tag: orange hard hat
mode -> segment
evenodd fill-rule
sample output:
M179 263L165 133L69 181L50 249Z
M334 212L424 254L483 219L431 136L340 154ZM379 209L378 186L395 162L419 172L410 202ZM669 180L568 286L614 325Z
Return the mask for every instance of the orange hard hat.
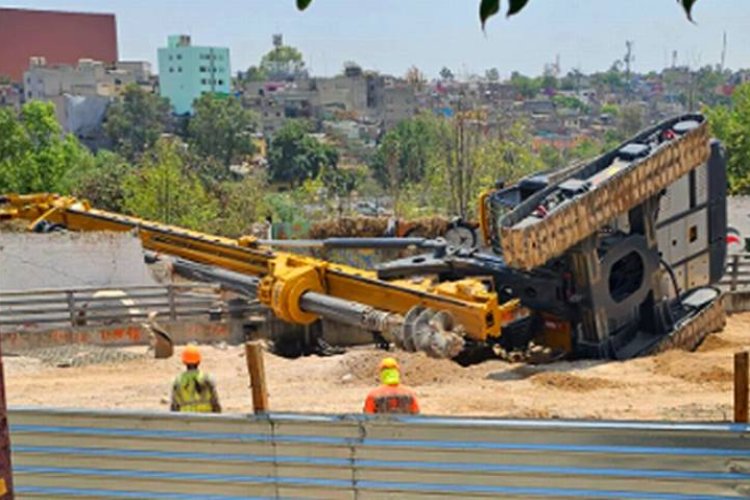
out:
M198 365L201 361L201 354L198 348L195 344L188 344L185 348L182 353L182 362L187 365Z
M381 371L385 369L394 369L398 370L400 369L398 363L395 358L391 357L385 357L381 362L379 368Z

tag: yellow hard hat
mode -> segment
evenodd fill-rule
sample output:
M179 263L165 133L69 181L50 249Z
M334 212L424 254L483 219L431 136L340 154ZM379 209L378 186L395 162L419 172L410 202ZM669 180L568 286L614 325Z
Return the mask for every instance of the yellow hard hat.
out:
M387 357L383 359L382 360L379 368L380 370L389 369L394 369L398 370L400 369L398 363L395 358L391 357Z
M399 385L400 381L399 365L395 359L391 357L387 357L382 360L380 364L380 379L383 384L394 386Z
M201 361L201 354L198 348L195 344L188 344L185 348L182 353L182 362L187 365L198 365Z

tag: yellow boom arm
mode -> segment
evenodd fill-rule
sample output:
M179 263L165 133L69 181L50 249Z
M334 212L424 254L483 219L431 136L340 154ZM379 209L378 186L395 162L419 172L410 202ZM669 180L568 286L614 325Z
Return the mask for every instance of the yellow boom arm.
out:
M27 219L32 229L43 221L54 224L60 224L73 231L136 231L146 249L249 275L262 277L258 298L273 310L279 318L289 322L307 324L318 318L300 307L300 298L307 292L318 292L329 296L361 303L377 309L404 315L416 305L450 313L470 338L479 341L500 335L501 325L511 321L519 306L517 300L500 305L495 292L488 292L482 283L474 279L437 283L427 279L415 280L383 281L373 272L259 246L253 237L235 239L220 237L92 208L86 201L51 194L9 195L0 198L0 219Z

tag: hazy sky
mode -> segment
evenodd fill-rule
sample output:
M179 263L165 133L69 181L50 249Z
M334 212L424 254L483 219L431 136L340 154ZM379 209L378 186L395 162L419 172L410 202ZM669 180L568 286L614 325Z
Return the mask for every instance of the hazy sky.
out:
M625 55L625 40L634 40L635 70L644 71L661 68L671 62L672 50L678 50L678 63L694 66L720 63L723 31L728 34L727 66L731 68L750 67L750 0L698 0L693 12L697 24L689 23L675 0L532 0L522 13L510 19L498 15L488 23L486 34L481 31L477 15L479 0L315 0L305 13L297 12L294 0L19 0L0 3L4 6L79 11L114 12L117 18L120 59L156 61L156 48L164 45L168 34L189 33L196 45L230 46L233 72L257 63L271 45L271 34L283 32L285 43L299 47L314 75L329 75L339 72L344 61L355 60L364 67L402 76L410 65L416 65L432 78L446 65L457 74L483 73L486 68L497 67L505 77L514 70L536 75L559 54L563 72L575 67L587 72L608 68L614 60Z

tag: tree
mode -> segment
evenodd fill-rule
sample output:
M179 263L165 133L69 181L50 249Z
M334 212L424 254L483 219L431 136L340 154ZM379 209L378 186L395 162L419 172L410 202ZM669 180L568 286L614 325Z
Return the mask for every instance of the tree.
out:
M516 95L522 98L529 99L535 98L541 89L541 81L537 79L527 77L517 72L513 72L509 83L512 87Z
M259 68L261 74L272 79L285 79L293 76L303 71L305 66L301 52L297 49L293 47L284 45L278 45L262 57Z
M105 129L116 150L130 161L136 161L144 151L152 146L166 129L170 119L170 105L167 99L145 91L136 85L132 84L127 86L121 99L110 106L107 112Z
M480 21L483 29L487 20L498 13L500 9L500 0L481 0L479 10ZM516 14L522 10L527 4L529 0L508 0L508 5L507 16L511 16ZM692 9L697 0L678 0L678 3L682 6L690 20L692 20ZM305 10L312 2L312 0L296 0L296 5L299 10Z
M80 162L72 169L67 177L68 191L74 196L87 199L97 208L117 212L122 211L126 194L124 188L124 182L128 175L132 174L136 169L117 153L106 150L100 150L90 161Z
M498 69L493 67L493 68L486 70L485 75L486 79L492 82L496 82L500 80L500 76L499 71Z
M250 66L244 76L244 80L248 82L261 82L267 80L268 74L261 68L257 66L253 65L254 66Z
M336 149L328 144L324 144L310 134L310 128L307 122L300 120L288 120L273 136L269 149L269 173L273 181L287 183L293 188L301 184L307 179L315 179L323 166L335 167L338 162L338 153Z
M165 137L158 140L151 150L143 154L143 163L140 169L125 178L123 187L125 195L123 206L125 211L140 217L197 230L213 231L218 214L218 204L207 192L197 176L189 172L185 167L180 144L174 139Z
M450 81L454 80L454 75L452 71L447 67L444 66L440 71L439 75L442 80L446 81Z
M720 105L706 110L713 134L722 141L727 152L727 171L729 179L729 190L731 194L740 194L745 195L750 194L750 132L750 83L746 83L735 88L730 106Z
M268 191L267 179L263 172L252 172L239 181L233 181L223 182L218 189L221 202L220 212L218 217L217 232L225 236L234 237L250 234L253 223L261 220L268 214L269 210L266 199L262 194Z
M252 112L243 108L239 100L234 97L222 97L211 94L205 94L194 102L194 115L190 120L188 128L188 142L193 151L202 158L215 160L223 167L223 171L216 173L215 178L226 179L230 176L229 166L235 162L240 162L254 151L251 132L255 129L256 122Z
M445 134L441 127L441 122L435 117L426 114L422 114L410 119L402 121L384 135L370 165L376 180L384 187L392 187L410 183L420 182L426 173L428 163L432 155L436 154L441 145L441 136Z
M0 108L0 192L28 193L33 192L68 192L66 180L69 172L77 164L90 161L90 153L71 135L62 136L62 130L55 116L54 104L37 101L32 101L24 105L19 115L9 108Z
M631 137L642 129L644 125L643 109L637 105L626 105L621 108L618 119L618 128L624 138Z

